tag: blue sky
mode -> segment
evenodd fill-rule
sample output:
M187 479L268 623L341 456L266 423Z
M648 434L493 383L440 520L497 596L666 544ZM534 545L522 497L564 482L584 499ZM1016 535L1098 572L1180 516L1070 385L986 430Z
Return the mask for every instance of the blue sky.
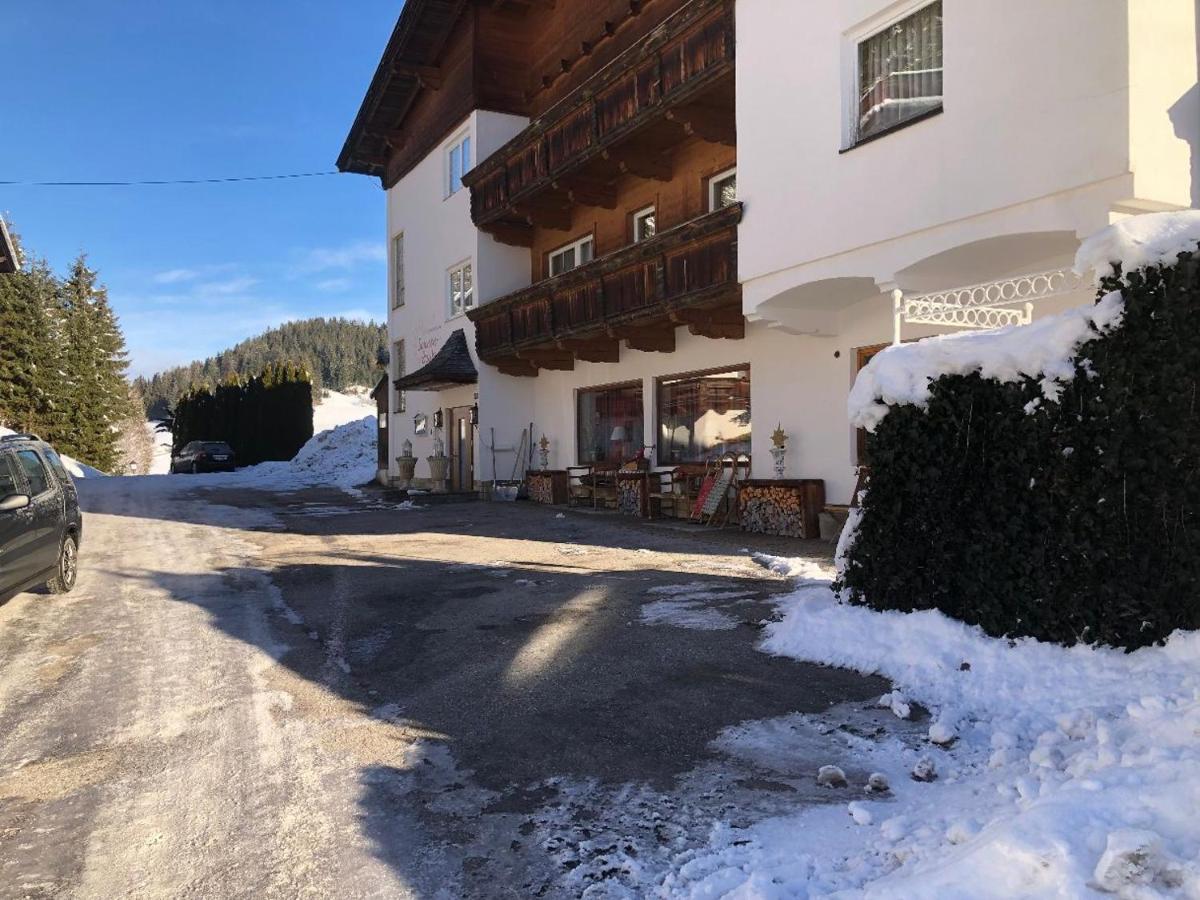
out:
M5 3L0 39L5 85L0 124L0 180L127 180L219 177L331 170L402 5L401 0L356 0L349 4L302 0L104 0ZM136 375L204 357L286 320L326 314L382 319L386 308L384 197L377 180L355 175L243 184L124 187L0 186L0 210L21 235L25 246L62 271L81 249L107 285L126 334Z

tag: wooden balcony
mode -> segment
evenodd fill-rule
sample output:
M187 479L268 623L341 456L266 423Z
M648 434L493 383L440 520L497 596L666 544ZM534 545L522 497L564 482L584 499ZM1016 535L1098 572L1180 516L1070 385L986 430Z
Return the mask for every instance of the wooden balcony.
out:
M737 226L743 210L740 203L703 216L550 279L484 305L467 313L475 324L478 358L510 375L537 376L539 369L572 370L576 359L595 362L617 362L622 339L631 350L674 352L676 327L686 325L693 334L714 338L743 338L745 329L737 271Z
M693 0L479 165L463 179L471 189L472 215L477 226L505 243L529 247L534 226L567 229L571 205L578 204L615 209L614 182L624 174L667 181L672 178L671 149L689 136L731 145L735 144L733 0Z

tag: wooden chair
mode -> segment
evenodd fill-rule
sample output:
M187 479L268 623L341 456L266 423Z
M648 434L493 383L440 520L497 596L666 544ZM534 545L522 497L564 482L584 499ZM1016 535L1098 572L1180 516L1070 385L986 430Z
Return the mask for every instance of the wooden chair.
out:
M654 473L657 477L649 487L648 496L648 514L650 518L678 517L681 509L687 509L685 491L686 479L679 467L670 470Z
M581 502L587 501L595 506L594 486L593 481L594 467L590 464L568 466L566 470L568 477L568 506L579 506Z

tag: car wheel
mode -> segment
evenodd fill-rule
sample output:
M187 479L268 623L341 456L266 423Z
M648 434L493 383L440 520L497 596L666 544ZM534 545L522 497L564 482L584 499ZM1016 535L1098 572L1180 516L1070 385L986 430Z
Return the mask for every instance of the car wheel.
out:
M47 582L47 589L54 594L64 594L70 592L76 584L78 563L78 546L74 535L67 535L62 542L55 576Z

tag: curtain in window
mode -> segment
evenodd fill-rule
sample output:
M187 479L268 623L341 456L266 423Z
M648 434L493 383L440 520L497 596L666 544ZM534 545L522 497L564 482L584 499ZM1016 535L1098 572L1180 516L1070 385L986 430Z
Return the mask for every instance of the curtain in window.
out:
M577 443L579 463L613 462L618 463L634 458L644 447L643 408L643 388L639 383L592 390L583 390L578 393L577 410Z
M750 406L750 370L742 369L660 379L658 386L658 430L659 464L701 463L727 452L750 452L751 425Z
M859 79L858 140L866 138L942 106L943 90L942 4L939 0L859 44Z

